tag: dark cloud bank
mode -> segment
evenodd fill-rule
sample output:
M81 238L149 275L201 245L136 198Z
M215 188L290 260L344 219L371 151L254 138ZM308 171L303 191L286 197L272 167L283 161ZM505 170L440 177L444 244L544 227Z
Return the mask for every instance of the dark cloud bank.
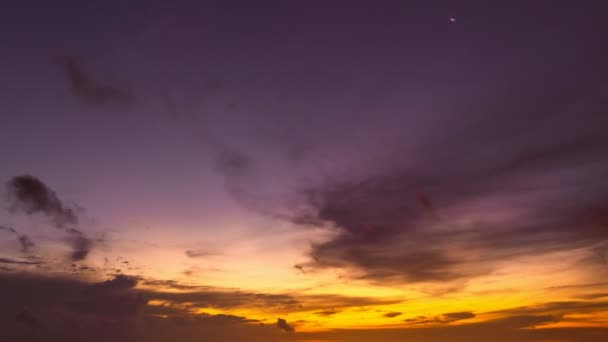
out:
M522 307L486 314L500 317L479 323L452 325L476 317L473 312L452 312L429 318L404 319L402 327L377 330L338 330L316 333L299 333L287 319L278 317L275 324L265 324L245 317L230 315L193 314L188 308L228 308L251 307L251 298L261 297L259 310L267 306L271 313L286 298L296 299L289 296L248 294L237 291L212 291L203 289L188 293L173 293L140 289L136 278L120 275L103 282L89 283L61 277L39 276L21 273L0 272L0 298L3 304L0 310L0 339L14 341L175 341L198 341L202 338L218 341L289 341L322 339L352 341L410 341L479 341L489 338L497 341L522 342L538 339L589 342L602 341L608 332L606 328L540 329L526 329L560 321L565 314L586 314L605 311L608 307L608 302L589 302L585 301L559 302L527 307ZM166 303L163 305L149 305L152 300ZM396 312L388 317L397 317Z
M304 200L289 220L298 225L326 226L336 233L330 240L312 246L310 263L297 265L303 269L344 268L352 271L352 276L376 282L396 281L409 283L459 280L490 273L501 260L580 248L589 248L608 239L608 188L602 180L608 173L608 163L605 158L608 148L607 121L608 103L605 96L583 96L569 89L531 90L526 87L524 91L515 91L497 104L488 104L483 117L468 115L451 130L435 130L414 154L393 153L387 162L364 166L368 171L349 177L328 177L318 184L305 187L298 195ZM547 98L559 99L564 105L559 107Z

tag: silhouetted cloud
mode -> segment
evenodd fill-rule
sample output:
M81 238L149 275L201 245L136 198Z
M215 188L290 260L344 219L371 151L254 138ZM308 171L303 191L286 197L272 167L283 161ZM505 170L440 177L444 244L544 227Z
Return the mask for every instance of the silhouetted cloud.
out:
M18 265L38 265L45 264L45 262L41 261L32 261L16 260L9 258L0 258L0 263Z
M64 230L68 235L67 239L68 244L72 247L72 251L69 256L70 260L75 261L84 260L90 252L95 242L89 238L81 231L75 228L79 224L79 219L74 209L69 207L62 202L54 191L43 182L34 176L28 175L20 175L12 178L7 184L12 211L23 212L29 215L36 214L42 214L51 220L51 224L57 228ZM28 236L20 235L19 240L22 252L27 252L35 245ZM15 230L11 228L12 232L16 234Z
M212 253L201 250L186 250L185 253L186 256L190 258L200 258L210 256L214 254Z
M322 310L324 311L320 311L314 312L315 315L324 316L331 316L336 314L340 312L339 311L333 310Z
M35 247L35 243L26 235L19 235L18 240L21 246L21 252L24 253L28 253L32 249Z
M76 225L78 222L78 218L73 209L68 207L59 199L54 191L36 177L29 175L20 175L12 178L8 183L9 196L12 201L12 210L24 212L30 215L40 213L48 217L56 227L62 228L68 225Z
M97 284L97 286L102 288L119 289L129 289L134 287L138 284L138 280L134 277L121 274L114 276L114 278L101 283Z
M503 318L496 320L488 322L487 324L492 324L494 325L516 329L535 327L541 325L549 323L555 323L560 321L560 317L556 316L548 315L541 316L525 315L521 315L519 316L514 316Z
M299 333L299 338L306 340L339 340L353 342L380 341L394 342L403 341L465 342L478 341L514 342L533 341L561 341L584 342L602 342L608 332L608 328L554 328L530 329L530 328L556 322L556 317L550 316L515 316L489 321L455 325L441 324L412 329L412 327L402 328L374 329L341 329L332 331Z
M0 225L0 230L9 232L15 234L17 234L16 230L14 228L10 227L8 227Z
M29 327L30 328L39 329L44 327L44 323L37 318L27 311L22 311L15 315L15 317L16 321L25 325Z
M450 322L459 320L468 319L476 317L476 315L470 312L454 312L452 313L448 313L441 315L439 319L443 322Z
M123 106L129 106L134 102L133 97L128 91L114 86L102 85L90 77L83 69L78 59L71 56L67 56L63 58L63 62L73 94L84 103L98 106L102 106L108 104L115 104Z
M16 236L18 242L20 246L20 251L23 253L29 253L35 246L35 244L29 236L24 234L20 234L14 229L15 228L2 226L0 224L0 230L6 231Z
M277 318L277 326L279 329L289 333L291 333L295 332L295 330L292 326L287 323L285 319L279 318Z
M478 160L472 156L483 151L473 152L485 145L467 146L472 151L459 151L457 143L414 165L399 166L356 179L330 179L301 193L306 209L299 209L291 222L301 225L325 226L337 232L327 241L314 244L310 255L312 261L299 265L311 268L340 268L351 270L351 276L380 282L393 281L423 282L456 280L490 273L494 262L514 256L534 255L591 246L595 241L608 239L608 229L597 229L604 224L592 224L584 218L584 202L601 200L608 189L600 189L585 181L584 175L575 180L577 185L569 188L562 182L539 186L539 177L559 174L573 165L591 165L589 171L595 173L595 163L602 149L608 148L608 139L591 134L587 137L571 138L568 142L538 141L534 149L525 149L520 146L499 146L506 150L490 161ZM465 167L456 167L448 153L462 156ZM503 215L490 215L489 209L501 211ZM424 193L417 192L422 187L429 190ZM432 206L429 197L434 199Z
M0 274L0 294L3 299L0 316L25 312L17 323L30 329L35 325L44 326L47 336L72 336L77 333L108 334L106 339L114 340L120 336L128 336L134 326L146 326L144 330L175 337L187 329L198 327L210 334L221 333L224 339L229 330L241 337L232 340L243 340L244 335L266 341L275 341L276 336L270 335L258 321L237 315L196 313L207 308L272 308L272 302L278 300L289 300L289 296L262 294L244 294L240 291L205 292L205 286L190 294L160 292L139 289L136 285L139 279L125 275L120 275L102 282L86 283L72 279L45 277L21 274ZM490 315L491 319L467 324L465 320L477 317L473 312L451 312L431 317L421 317L405 320L404 326L424 326L426 329L411 329L381 330L388 334L394 333L394 340L382 335L370 335L363 330L357 329L358 338L368 338L361 340L398 341L412 334L425 334L426 338L420 337L411 340L435 340L432 336L449 336L458 342L466 336L491 336L495 334L510 336L504 342L526 340L517 336L528 333L529 328L559 322L570 314L605 312L608 307L608 302L579 301L575 302L557 302L485 313L481 317ZM321 339L359 341L350 337L353 330L342 329L329 333L298 333L297 338L301 340ZM274 331L295 332L294 327L282 318L278 318ZM5 322L0 322L4 332L9 331L4 336L16 336ZM384 314L388 317L398 317L398 311ZM253 303L248 300L262 298L262 302ZM338 310L328 309L316 312L330 311L334 312ZM326 295L328 299L341 297ZM157 303L153 305L148 304L152 299ZM31 317L36 323L27 323ZM309 299L303 298L301 302L306 303ZM551 329L554 334L560 331ZM200 298L207 298L206 302Z
M298 312L303 310L325 312L335 312L340 309L351 307L360 307L400 303L402 299L385 299L362 297L351 297L331 294L323 295L272 294L230 290L210 287L181 285L173 281L159 281L145 280L140 284L161 287L153 290L142 290L146 297L152 300L159 300L174 304L187 303L195 307L207 307L219 309L250 308L255 308L270 312L283 313ZM183 290L181 292L165 292L166 288Z
M93 245L93 241L78 230L74 229L69 229L68 232L71 235L67 238L73 250L70 254L71 261L80 261L86 259Z
M415 318L405 319L404 322L408 325L413 325L446 324L451 323L457 321L469 319L476 317L475 313L469 312L455 312L451 313L447 313L443 314L433 317L428 317L422 316Z
M383 315L384 317L391 318L396 317L402 315L402 313L400 312L388 312Z
M602 301L590 302L586 301L562 301L558 302L551 302L535 305L519 307L492 312L503 315L518 316L560 316L568 314L579 314L599 311L608 310L608 301Z

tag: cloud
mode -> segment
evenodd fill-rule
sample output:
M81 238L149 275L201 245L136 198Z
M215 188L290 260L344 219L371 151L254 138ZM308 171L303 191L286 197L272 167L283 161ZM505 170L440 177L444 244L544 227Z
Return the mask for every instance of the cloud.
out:
M41 265L46 263L42 261L27 261L17 260L9 258L0 258L0 263L6 264L19 265Z
M121 274L119 274L112 279L105 281L101 283L97 284L98 287L106 289L127 289L134 288L138 284L138 280L134 277Z
M214 254L212 253L201 250L186 250L185 253L186 256L190 258L200 258L210 256Z
M31 342L38 341L76 341L159 342L173 340L192 342L199 341L202 336L214 341L254 341L258 342L279 341L280 332L274 327L260 326L258 321L235 315L196 313L182 307L151 306L143 295L134 285L136 281L127 276L120 276L100 282L90 283L68 278L9 273L0 273L0 297L2 301L0 308L0 335L3 340Z
M257 309L274 313L286 313L303 311L334 312L343 308L393 304L400 303L403 299L384 299L361 297L352 297L330 294L309 295L287 294L273 294L239 291L228 289L199 286L182 285L173 281L162 281L144 280L140 283L145 286L159 286L155 289L141 289L142 293L151 300L158 300L177 305L187 302L189 307L198 308L232 309L239 308ZM167 288L182 290L181 292L170 291L166 292Z
M24 253L28 253L36 246L34 242L26 235L19 235L18 240L21 246L21 252Z
M114 341L127 342L132 340L127 339L135 321L147 303L146 299L132 288L102 286L98 283L89 283L67 278L18 273L1 273L0 278L0 294L3 304L0 310L0 336L8 340L21 341ZM4 319L9 316L16 317L12 321Z
M44 326L43 322L37 318L27 311L22 311L15 315L15 320L18 322L35 329L43 328Z
M396 317L402 315L402 313L400 312L388 312L383 315L384 317L391 318Z
M560 317L556 316L546 315L542 316L524 315L518 316L513 316L500 319L488 322L489 325L494 325L516 329L535 327L541 325L549 323L555 323L560 321Z
M40 213L48 217L56 227L62 228L68 225L76 225L78 222L78 218L73 209L68 207L59 199L54 191L36 177L29 175L20 175L12 178L7 184L10 197L12 201L12 210L24 212L30 215Z
M446 324L451 323L457 321L469 319L476 317L475 313L469 312L454 312L452 313L447 313L443 314L433 317L428 317L422 316L415 318L405 319L406 325L413 325Z
M11 233L17 234L16 230L13 228L0 225L0 230L7 231Z
M540 316L562 316L567 314L582 313L586 313L598 311L608 310L608 302L604 301L593 302L583 301L563 301L559 302L551 302L530 306L525 306L502 310L494 312L492 313L503 315L524 315L531 316L529 315Z
M86 259L93 245L93 241L78 230L74 229L69 229L68 232L70 235L68 238L69 243L72 247L72 251L69 256L71 261L80 261Z
M440 321L445 322L450 322L460 320L468 319L476 317L476 315L470 312L454 312L452 313L447 313L440 316Z
M129 106L133 104L134 100L132 95L126 90L113 86L99 84L88 75L83 69L78 59L71 56L67 56L63 58L63 62L73 94L83 103L97 106L101 106L109 104L115 104L123 106Z
M470 341L470 336L476 336L481 341L484 337L495 336L499 342L534 340L530 328L561 321L570 314L604 312L608 306L605 302L559 302L504 310L476 315L470 311L451 312L431 317L422 317L406 320L402 329L383 329L373 332L362 329L342 329L321 333L295 332L294 327L282 318L277 318L277 325L259 325L260 321L237 315L204 313L204 307L222 308L258 308L259 303L249 303L252 294L242 296L243 292L223 290L222 302L230 304L203 306L201 302L192 302L193 299L209 296L209 293L192 293L185 297L180 294L151 291L138 288L138 278L125 275L119 275L103 282L87 283L73 279L22 274L0 274L0 293L3 299L3 305L0 309L0 317L14 317L19 313L24 312L21 323L14 319L0 321L1 335L25 341L29 339L18 337L43 331L46 337L67 336L69 341L80 341L76 336L86 336L95 339L126 341L163 341L171 337L186 341L195 341L203 335L218 341L278 341L282 339L271 331L295 333L294 337L300 340L399 341L406 339L414 341L422 340L446 341L443 337L448 336L454 341ZM586 336L592 329L572 331L564 335L562 330L543 327L543 334L556 334L561 336ZM34 328L27 323L32 318L45 329ZM481 322L466 323L466 319L481 317ZM262 298L270 298L277 295L258 294ZM582 338L574 341L602 341ZM608 330L594 329L594 333L603 333ZM327 294L327 298L338 297ZM390 313L395 317L400 313ZM25 332L19 327L26 327Z
M2 226L0 224L0 230L3 230L15 235L20 246L20 251L23 253L29 253L36 246L35 244L29 236L24 234L20 234L14 229L15 228Z
M313 313L316 315L328 317L326 316L332 316L338 313L339 313L339 311L333 310L324 310L322 311L318 311Z
M301 332L298 337L302 340L365 342L370 341L395 342L402 341L465 342L480 341L513 342L536 341L600 342L604 341L608 328L555 328L529 329L528 328L541 325L555 321L554 317L546 317L521 316L511 318L485 322L455 325L440 325L418 328L354 329L343 329L321 332Z
M281 330L285 332L291 333L295 332L295 330L292 326L287 323L285 319L279 318L277 318L277 327Z
M39 179L31 175L20 175L12 178L7 184L10 199L12 203L11 210L17 212L23 212L29 215L38 214L42 214L51 220L51 224L55 227L63 230L68 234L67 241L72 248L69 259L73 261L77 261L84 260L90 252L95 242L89 238L81 231L75 228L79 223L79 218L74 209L69 207L61 201L55 192ZM20 235L19 240L22 252L28 252L35 245L28 236ZM16 233L14 229L10 228L12 232Z
M123 286L124 279L118 278L103 283L86 283L64 278L54 278L29 275L0 274L1 283L0 290L3 294L12 293L14 298L5 298L5 304L7 308L28 307L32 314L46 314L48 310L62 312L74 317L89 316L110 320L121 319L135 315L147 304L147 299L129 287Z
M360 177L329 179L300 192L304 204L297 207L291 221L296 225L325 227L335 233L325 242L313 244L309 262L300 265L309 269L341 268L350 271L350 276L377 282L431 282L467 279L492 272L501 260L517 256L528 256L592 246L597 241L608 240L608 232L596 217L595 224L585 219L585 203L606 201L607 188L595 186L587 177L608 171L608 165L596 163L601 149L608 148L608 139L589 133L588 137L577 137L556 141L537 139L534 149L501 141L489 142L489 146L479 143L474 146L460 142L449 143L421 160L389 167ZM480 159L487 149L494 145L498 153L488 161ZM462 156L458 162L452 156Z

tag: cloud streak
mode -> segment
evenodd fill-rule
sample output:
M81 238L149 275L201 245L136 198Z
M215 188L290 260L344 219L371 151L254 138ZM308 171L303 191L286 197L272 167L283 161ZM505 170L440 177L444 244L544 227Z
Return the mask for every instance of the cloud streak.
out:
M70 56L63 57L63 63L73 94L83 103L98 106L102 106L110 104L116 104L122 106L129 106L133 104L134 100L132 95L127 91L118 87L107 85L103 85L92 79L83 69L81 64L77 58Z

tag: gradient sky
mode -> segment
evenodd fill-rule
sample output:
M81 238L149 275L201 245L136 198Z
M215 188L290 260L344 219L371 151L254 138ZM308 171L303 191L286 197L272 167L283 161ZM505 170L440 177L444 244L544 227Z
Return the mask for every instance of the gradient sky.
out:
M0 12L0 179L3 183L0 216L0 337L15 341L275 341L326 342L400 341L593 342L608 339L608 43L607 5L602 1L538 1L7 1Z

